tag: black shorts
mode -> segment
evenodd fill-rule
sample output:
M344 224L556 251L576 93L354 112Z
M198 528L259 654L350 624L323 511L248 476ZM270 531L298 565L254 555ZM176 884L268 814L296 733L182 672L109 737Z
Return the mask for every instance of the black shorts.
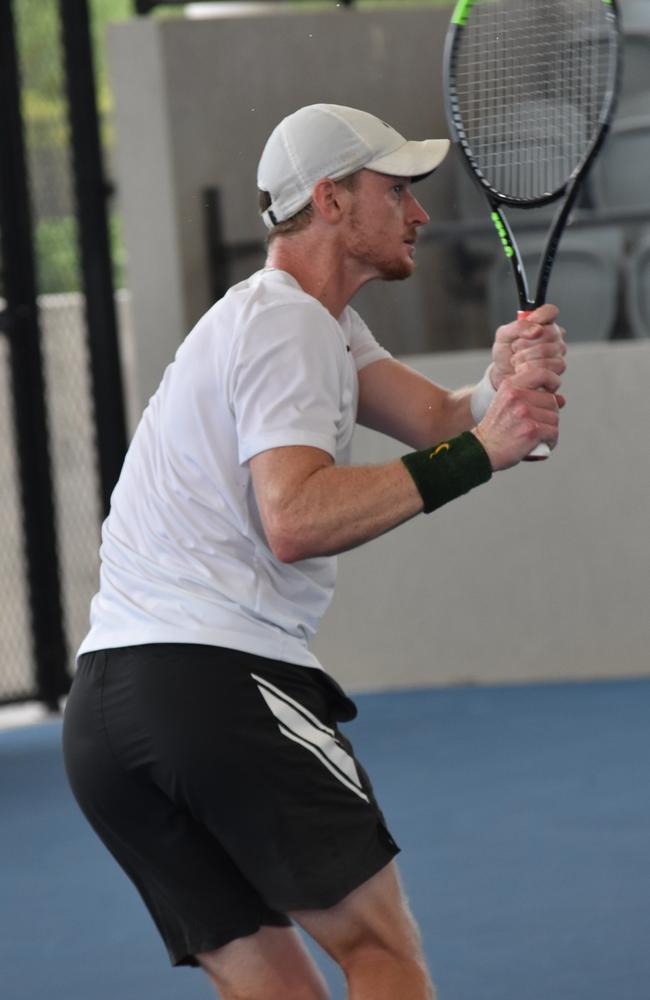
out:
M387 864L399 850L387 830L368 779L336 722L353 719L357 709L333 680L317 669L291 665L228 649L186 644L156 644L106 650L82 655L66 706L63 737L65 766L75 796L92 826L138 889L164 940L173 964L196 964L195 955L257 931L262 925L288 926L288 911L331 907Z

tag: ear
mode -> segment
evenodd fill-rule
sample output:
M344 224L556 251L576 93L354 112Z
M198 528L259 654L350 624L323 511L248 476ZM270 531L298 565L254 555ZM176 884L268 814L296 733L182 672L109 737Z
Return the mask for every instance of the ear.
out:
M350 193L347 189L340 186L334 181L328 178L318 180L312 191L312 202L315 209L327 224L334 225L338 223L345 213L349 199Z

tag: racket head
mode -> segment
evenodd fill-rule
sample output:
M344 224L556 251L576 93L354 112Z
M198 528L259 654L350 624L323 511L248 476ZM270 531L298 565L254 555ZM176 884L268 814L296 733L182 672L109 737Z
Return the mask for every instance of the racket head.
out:
M614 110L620 69L620 27L616 0L458 0L447 34L444 57L444 95L450 131L472 173L493 206L539 207L562 197L571 181L585 172L603 140Z

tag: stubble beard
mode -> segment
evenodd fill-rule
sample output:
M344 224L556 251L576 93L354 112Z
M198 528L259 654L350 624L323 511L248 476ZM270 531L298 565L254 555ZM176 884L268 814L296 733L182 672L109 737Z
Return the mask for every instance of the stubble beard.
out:
M351 219L351 235L349 247L349 251L353 257L361 263L374 269L379 280L392 281L404 280L411 276L415 269L416 265L414 260L405 260L397 255L389 256L384 253L377 239L371 240L363 233L363 226L357 213L353 212Z

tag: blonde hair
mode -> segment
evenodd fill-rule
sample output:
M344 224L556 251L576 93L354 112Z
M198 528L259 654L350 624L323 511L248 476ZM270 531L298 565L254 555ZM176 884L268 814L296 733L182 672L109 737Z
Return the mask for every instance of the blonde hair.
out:
M309 225L313 217L313 206L310 202L288 219L275 224L267 233L267 246L276 236L286 236L295 234L305 230ZM335 182L349 190L354 190L357 184L360 171L355 172ZM269 192L258 189L260 214L264 212L272 205L272 199Z

